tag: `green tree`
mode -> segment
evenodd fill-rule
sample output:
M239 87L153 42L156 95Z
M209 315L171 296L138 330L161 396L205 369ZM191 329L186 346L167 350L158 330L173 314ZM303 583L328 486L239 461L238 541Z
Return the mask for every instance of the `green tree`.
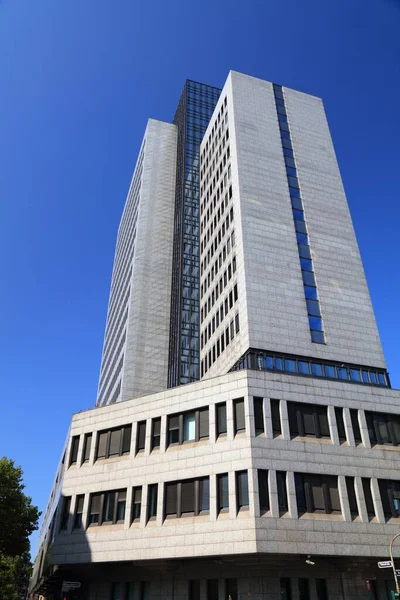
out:
M29 539L30 534L38 528L38 521L40 513L37 507L32 505L31 498L24 494L23 473L21 467L16 467L13 460L2 457L0 461L0 600L18 600L22 591L26 586L29 579L31 568L29 550L30 546Z

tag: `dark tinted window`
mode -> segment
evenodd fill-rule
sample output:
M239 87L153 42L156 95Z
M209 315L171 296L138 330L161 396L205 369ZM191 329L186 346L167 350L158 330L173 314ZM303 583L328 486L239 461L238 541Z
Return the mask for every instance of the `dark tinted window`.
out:
M136 452L143 451L145 448L146 426L146 421L142 421L137 424L137 435L136 448Z
M70 461L70 465L75 464L76 464L78 455L79 446L79 442L80 436L73 436L71 443Z
M222 474L217 474L217 502L218 510L220 511L224 509L229 509L229 494L228 473Z
M244 399L234 400L233 404L234 410L234 426L235 434L242 431L245 431L245 426L244 403Z
M362 478L362 484L365 500L368 517L371 519L375 517L375 512L372 495L371 488L371 480L368 478Z
M354 518L359 515L358 507L355 489L355 477L346 477L346 485L350 510L352 518Z
M259 495L260 509L261 513L267 512L270 508L269 501L268 470L258 470L258 477Z
M358 410L356 409L350 409L350 414L353 430L354 435L355 443L358 444L362 442L361 433L358 418Z
M277 481L278 501L280 514L286 513L288 510L288 500L287 493L286 476L286 472L281 471L277 471L276 474Z
M280 409L280 400L271 399L271 415L273 434L276 435L280 435L282 432L281 426Z
M217 432L217 436L228 433L227 432L227 428L226 409L226 403L221 403L216 405L216 410Z
M241 508L248 507L249 503L248 482L248 476L247 471L236 472L236 491L237 509L240 510Z
M346 441L346 434L343 415L343 409L338 407L335 407L335 412L337 427L339 439L342 442Z
M254 413L255 431L257 435L264 433L264 421L263 402L263 398L255 397L253 398L254 408Z

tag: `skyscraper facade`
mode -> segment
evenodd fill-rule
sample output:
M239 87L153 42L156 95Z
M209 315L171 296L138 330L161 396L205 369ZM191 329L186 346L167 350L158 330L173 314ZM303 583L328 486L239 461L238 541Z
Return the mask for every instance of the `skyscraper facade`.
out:
M142 258L144 263L135 280L138 293L127 314L148 315L142 338L133 330L148 358L132 354L132 397L75 414L43 521L30 592L54 600L73 582L76 589L64 597L92 600L244 600L389 600L394 586L391 570L378 569L377 561L387 559L388 544L400 526L400 480L397 457L400 440L400 393L391 388L360 256L321 99L232 71L221 92L216 92L214 109L190 160L189 178L181 176L183 139L187 126L150 122L145 137L153 127L154 158L150 153L147 164L154 191L146 195L142 185L138 213L142 203L145 235ZM182 303L173 295L185 288L182 299L197 300L196 281L199 285L199 314L194 303ZM166 246L155 264L144 262L163 240ZM200 359L199 381L177 386L196 375L196 357ZM159 361L156 371L145 370L154 355ZM182 340L187 335L182 346L189 354L171 352ZM199 331L200 355L190 353L195 346ZM143 297L146 284L154 293ZM146 204L154 218L146 220ZM184 356L186 367L177 366Z
M220 89L215 87L188 80L183 90L173 122L177 126L178 144L176 190L175 205L171 312L170 327L168 388L199 380L199 286L200 271L199 244L199 150L202 139L220 94Z

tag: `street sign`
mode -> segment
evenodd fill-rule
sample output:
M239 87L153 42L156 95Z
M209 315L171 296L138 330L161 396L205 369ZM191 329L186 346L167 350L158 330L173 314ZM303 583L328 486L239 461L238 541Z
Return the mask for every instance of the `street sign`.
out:
M62 592L69 591L80 588L81 587L81 583L80 582L64 581L63 580L62 587Z
M378 566L380 569L387 568L392 568L392 561L380 561L379 563L378 561Z

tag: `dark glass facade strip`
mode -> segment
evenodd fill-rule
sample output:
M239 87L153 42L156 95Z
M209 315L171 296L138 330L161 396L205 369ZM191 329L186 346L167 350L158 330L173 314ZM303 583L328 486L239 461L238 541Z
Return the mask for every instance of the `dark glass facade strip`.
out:
M380 369L359 365L317 359L295 355L271 352L254 349L249 349L237 362L230 371L235 371L248 369L252 370L267 371L321 379L338 380L343 382L354 383L365 385L383 387L391 387L388 373L385 369Z
M168 388L199 380L200 375L199 370L199 324L200 301L199 297L200 265L199 241L200 235L200 185L199 158L200 144L220 95L222 89L192 81L187 80L179 102L173 122L178 129L177 166L174 229L171 308L168 378Z
M282 86L273 83L275 101L287 179L291 201L292 211L297 240L299 258L302 274L304 293L312 342L324 344L326 340L320 307L318 293L309 241L308 233L298 177L296 161L291 136L284 95Z

